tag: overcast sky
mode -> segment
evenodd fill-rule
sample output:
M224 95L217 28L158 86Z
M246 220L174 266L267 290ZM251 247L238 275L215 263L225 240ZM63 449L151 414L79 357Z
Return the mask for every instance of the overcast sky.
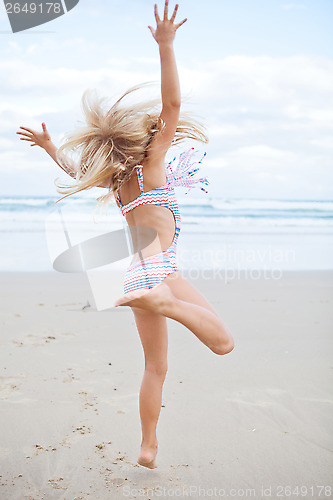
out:
M210 195L226 198L333 199L333 38L332 34L333 4L331 0L302 0L294 2L277 0L180 0L177 19L189 18L176 34L175 47L183 95L190 98L185 107L196 113L207 126L210 143L206 145L197 144L201 152L207 151L204 172L211 180ZM58 195L54 185L54 178L69 179L43 150L19 139L15 133L21 125L41 130L41 122L45 121L53 141L59 146L64 134L74 128L83 117L81 110L81 96L86 88L94 88L111 102L130 86L144 81L157 81L154 96L159 94L160 73L158 47L148 28L149 24L155 26L153 11L154 0L80 0L79 4L67 14L51 22L24 32L12 34L2 1L0 5L0 155L0 195ZM90 193L99 197L103 190L95 188ZM158 0L159 11L162 16L164 1ZM170 0L171 13L176 2Z

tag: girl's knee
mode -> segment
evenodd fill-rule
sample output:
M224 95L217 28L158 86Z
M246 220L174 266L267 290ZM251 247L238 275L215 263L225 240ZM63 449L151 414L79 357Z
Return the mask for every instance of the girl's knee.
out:
M168 367L166 363L149 363L151 364L146 364L145 369L145 371L153 375L154 376L161 378L165 378L165 377L167 373Z
M230 353L234 348L234 342L230 342L227 344L222 344L218 346L210 346L211 351L218 355L224 355Z

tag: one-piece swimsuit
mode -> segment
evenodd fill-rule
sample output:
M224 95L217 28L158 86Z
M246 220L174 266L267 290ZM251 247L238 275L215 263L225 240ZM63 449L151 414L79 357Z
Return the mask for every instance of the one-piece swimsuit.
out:
M125 205L121 203L119 192L116 193L116 200L123 216L135 208L141 205L156 205L165 207L171 211L173 215L175 223L175 231L171 244L167 249L133 263L128 267L125 273L123 286L124 294L141 289L150 289L158 285L169 275L178 270L176 258L177 243L181 227L181 217L174 187L179 186L191 188L198 182L209 185L207 178L193 178L194 173L200 168L191 168L195 164L201 163L205 153L199 162L190 162L195 152L193 147L188 151L184 152L180 155L178 164L175 170L172 167L172 163L176 160L165 164L165 168L167 180L166 184L146 192L143 190L143 166L138 164L135 168L140 190L140 195L134 200ZM206 189L201 187L202 190L207 193Z

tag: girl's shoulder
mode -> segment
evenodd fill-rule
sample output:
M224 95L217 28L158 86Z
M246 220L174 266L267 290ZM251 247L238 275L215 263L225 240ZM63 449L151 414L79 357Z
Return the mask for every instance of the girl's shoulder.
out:
M146 184L150 186L158 186L162 185L166 183L166 169L165 156L158 158L146 158L141 164L136 166L136 168L139 168L142 172Z

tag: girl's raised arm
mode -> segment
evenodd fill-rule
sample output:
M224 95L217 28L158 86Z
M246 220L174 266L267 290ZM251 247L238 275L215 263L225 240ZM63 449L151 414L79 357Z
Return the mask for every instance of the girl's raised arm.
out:
M157 134L152 141L149 150L149 160L154 162L164 157L171 144L177 128L179 117L181 102L181 97L179 80L173 45L174 38L177 30L187 19L177 24L174 23L179 5L176 5L170 20L168 20L168 0L165 0L164 17L161 21L158 12L157 6L155 3L154 12L157 26L155 31L151 26L148 26L159 47L161 70L161 88L162 106L161 117L165 124L163 131Z
M24 136L19 139L31 142L30 146L34 146L38 145L47 152L56 163L69 175L74 178L76 177L76 171L74 165L74 163L63 155L60 155L59 159L61 162L60 164L56 156L57 148L53 143L49 134L46 127L45 123L43 121L42 126L43 132L38 132L26 127L19 127L25 132L15 132L18 134Z

